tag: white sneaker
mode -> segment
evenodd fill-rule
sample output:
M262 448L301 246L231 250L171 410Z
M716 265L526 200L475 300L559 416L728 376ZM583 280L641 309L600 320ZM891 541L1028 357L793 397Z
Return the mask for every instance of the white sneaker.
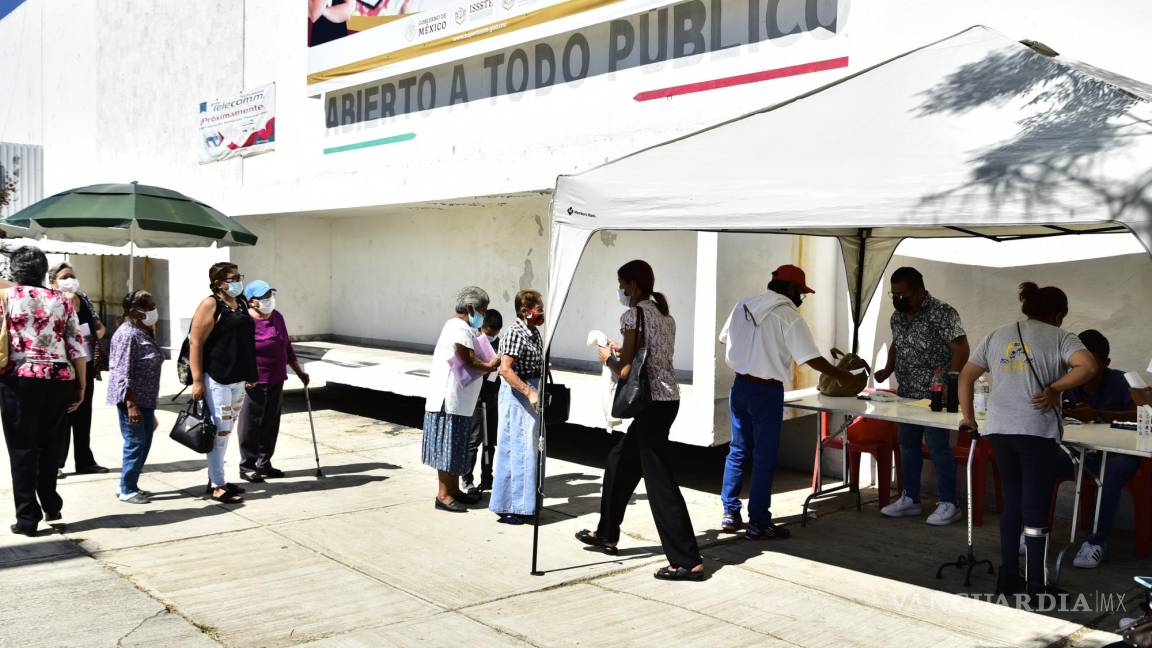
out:
M1093 569L1098 568L1103 558L1104 550L1102 546L1094 544L1089 541L1085 541L1079 550L1073 563L1076 568Z
M888 517L899 517L918 516L922 514L922 509L921 504L915 502L905 495L901 495L900 498L881 509L881 514Z
M935 526L943 526L951 524L959 520L964 516L955 504L948 502L939 502L934 512L926 520L927 524Z

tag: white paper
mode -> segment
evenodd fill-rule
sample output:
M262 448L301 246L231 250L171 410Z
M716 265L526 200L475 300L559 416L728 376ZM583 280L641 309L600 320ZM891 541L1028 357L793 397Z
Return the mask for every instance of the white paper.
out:
M1144 389L1148 386L1140 375L1136 372L1126 372L1124 376L1129 386L1134 389Z

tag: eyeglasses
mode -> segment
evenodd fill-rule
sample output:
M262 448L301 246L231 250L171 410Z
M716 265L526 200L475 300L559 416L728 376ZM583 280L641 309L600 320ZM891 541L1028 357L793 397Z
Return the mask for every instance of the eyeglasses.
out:
M229 283L238 281L242 281L246 278L244 274L239 274L232 277L222 279L222 281Z

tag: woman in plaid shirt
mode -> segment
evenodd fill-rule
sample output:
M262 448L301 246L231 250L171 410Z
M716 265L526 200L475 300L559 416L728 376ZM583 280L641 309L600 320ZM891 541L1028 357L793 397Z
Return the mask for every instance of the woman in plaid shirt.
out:
M535 514L535 489L537 462L534 441L539 412L539 389L544 370L542 337L538 328L544 323L543 302L540 293L534 290L522 290L516 295L514 305L518 319L502 336L499 353L501 384L499 396L499 423L492 488L489 509L498 515L501 523L519 525Z

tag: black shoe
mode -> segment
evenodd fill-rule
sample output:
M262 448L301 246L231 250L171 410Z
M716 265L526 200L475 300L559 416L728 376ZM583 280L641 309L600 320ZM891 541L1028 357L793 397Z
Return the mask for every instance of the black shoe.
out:
M285 474L284 472L271 466L267 466L267 467L256 469L260 476L267 478L284 478Z
M76 472L78 474L101 474L108 473L109 469L105 467L95 464L83 467L77 467Z
M465 505L474 505L480 503L481 498L478 490L474 493L466 493L459 496L455 497L455 501L459 502Z
M265 481L262 475L255 470L241 470L239 474L240 478L246 481L254 483L260 483Z
M523 525L524 521L522 517L516 514L500 513L497 521L500 523L512 525Z
M438 510L442 510L457 513L467 512L469 510L459 502L454 500L449 503L445 503L437 498L435 501L435 508Z
M10 527L10 531L14 534L24 535L28 537L36 537L38 534L38 530L35 526L31 527L27 527L16 524L12 524Z
M45 512L45 522L53 522L61 519L63 514L59 511L55 512Z

